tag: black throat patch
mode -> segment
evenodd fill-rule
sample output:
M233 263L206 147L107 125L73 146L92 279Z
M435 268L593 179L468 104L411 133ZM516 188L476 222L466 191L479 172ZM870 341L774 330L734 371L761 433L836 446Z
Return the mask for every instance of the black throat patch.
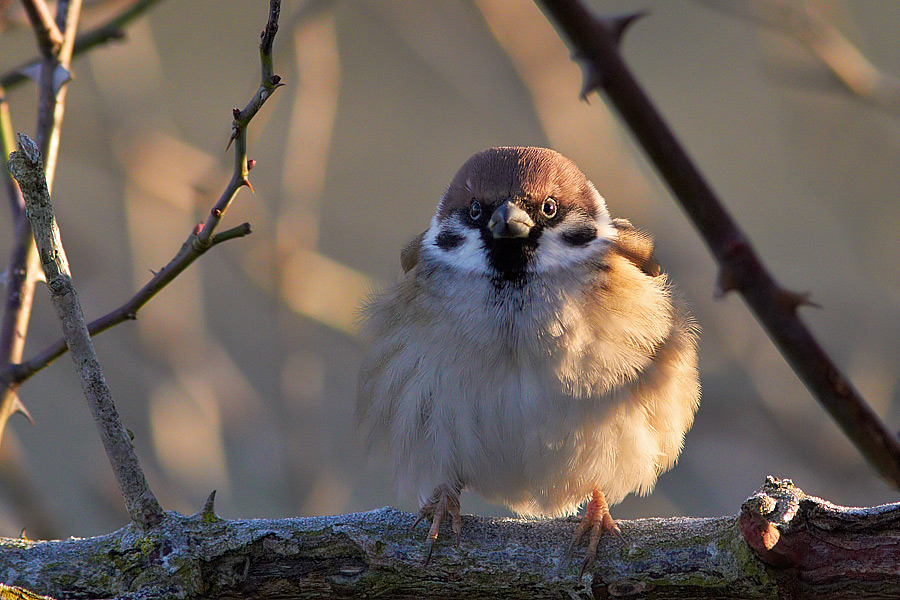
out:
M495 238L488 231L482 231L482 238L488 253L488 261L497 273L497 279L501 282L508 282L516 284L526 284L529 275L527 270L529 265L532 261L536 252L541 231L539 226L534 226L528 238Z

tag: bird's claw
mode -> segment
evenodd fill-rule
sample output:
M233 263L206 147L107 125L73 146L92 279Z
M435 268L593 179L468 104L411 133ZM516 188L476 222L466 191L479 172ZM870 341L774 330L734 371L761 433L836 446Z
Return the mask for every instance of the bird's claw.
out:
M415 527L426 518L430 516L432 520L429 529L425 557L422 566L427 566L430 561L435 544L438 537L441 523L449 512L451 519L451 528L456 537L456 544L459 545L461 536L461 522L459 492L447 484L442 484L435 489L433 495L423 506L413 526Z
M582 564L579 577L583 577L584 573L593 563L596 557L597 548L604 531L612 533L621 540L624 541L621 531L610 514L608 505L602 492L594 489L592 496L585 509L585 513L573 534L565 554L566 562L570 559L574 548L582 539L586 533L590 532L587 549Z

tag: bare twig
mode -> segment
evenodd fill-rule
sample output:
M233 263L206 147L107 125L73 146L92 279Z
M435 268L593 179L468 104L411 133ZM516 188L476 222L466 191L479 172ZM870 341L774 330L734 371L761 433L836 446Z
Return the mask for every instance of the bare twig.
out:
M6 298L2 320L0 324L0 363L5 371L18 363L22 358L30 316L35 286L40 276L39 260L31 232L30 225L25 217L24 209L16 223L15 242L7 272ZM5 377L0 380L0 437L10 417L17 412L28 414L17 393L19 383Z
M65 104L65 86L80 10L81 0L68 0L57 4L58 13L54 26L63 33L62 43L54 45L39 32L36 33L43 57L40 69L40 92L38 110L37 138L45 161L47 187L51 190L54 177L59 135ZM21 360L30 319L35 284L42 276L30 226L20 206L20 210L14 210L16 238L8 270L7 296L0 328L0 363L5 369ZM5 380L0 387L0 437L10 416L18 411L28 414L17 395L18 385ZM12 128L8 122L3 122L4 137L9 137ZM20 202L18 196L13 203Z
M278 30L278 20L280 16L281 0L270 0L269 17L265 28L261 33L261 40L259 48L261 65L261 81L258 90L243 109L233 108L232 133L229 142L229 147L233 142L235 147L234 168L231 180L210 213L197 236L197 243L201 245L208 244L218 223L241 187L246 186L252 188L248 178L249 172L254 163L247 158L247 148L246 127L265 102L277 88L282 86L281 77L274 73L272 50L275 36Z
M82 387L133 522L145 530L159 524L164 516L163 511L146 482L129 435L120 420L85 323L81 306L73 283L53 212L40 153L34 141L20 133L18 148L9 159L8 168L20 184L27 207L26 213L31 224L54 307L61 322L67 343L82 382Z
M125 35L124 28L161 0L135 0L135 2L121 11L108 21L76 37L73 48L72 55L77 56L99 45L115 40L122 39ZM0 87L10 89L22 83L28 79L27 73L39 64L39 59L29 61L9 70L0 77Z
M63 36L53 17L45 0L23 0L22 4L38 39L38 44L42 53L45 57L49 57L55 54L63 42Z
M28 414L18 397L17 390L24 377L17 379L10 376L19 370L29 323L35 283L42 276L30 226L24 215L24 203L16 183L5 173L15 225L16 237L7 273L6 298L0 332L0 422L0 437L10 416L18 411ZM114 37L120 37L123 28L159 0L138 0L103 25L75 39L80 2L67 1L58 4L57 22L50 19L50 25L58 31L61 22L66 37L54 46L41 46L56 53L42 51L43 58L22 67L37 67L40 74L41 92L38 132L37 136L46 159L48 187L52 190L59 127L63 113L65 88L61 86L68 78L68 66L74 53L84 51ZM14 149L13 128L9 121L4 92L0 92L0 133L3 141L4 161ZM3 76L4 85L14 85L26 77L20 70ZM60 340L63 349L56 356L65 350L65 341Z
M536 0L556 23L561 35L569 41L584 73L583 96L600 88L606 93L662 175L701 234L720 266L719 291L738 290L793 369L878 473L894 487L900 487L900 443L884 426L819 344L797 314L798 306L809 303L807 297L781 288L764 267L748 239L730 216L621 59L611 24L596 16L577 0Z
M63 41L57 52L42 61L40 76L40 94L38 107L37 142L44 160L48 188L52 191L58 152L59 134L64 113L67 86L63 85L70 79L69 72L75 36L80 15L81 0L60 0L57 4L57 16L56 23L63 32Z
M0 86L0 150L4 159L8 159L9 154L15 150L14 129L12 125L7 96L4 89ZM17 185L14 180L5 169L2 175L10 204L13 223L17 223L24 209L24 203Z
M123 305L88 324L88 329L91 335L96 335L124 321L136 319L138 311L198 258L215 245L238 237L242 237L251 233L250 225L246 223L215 235L206 246L195 244L196 234L192 234L169 263L161 269L130 299ZM45 367L67 351L65 339L61 338L30 359L21 363L11 365L0 373L0 383L13 384L20 384Z
M209 214L207 221L196 228L168 264L161 269L130 299L120 307L90 323L87 328L93 336L127 320L135 320L138 310L143 306L198 258L212 247L225 241L250 234L250 225L246 223L220 233L213 234L225 212L241 187L249 184L248 174L255 161L246 159L246 127L274 90L282 85L280 77L274 74L271 50L280 11L280 0L270 0L269 20L263 33L260 48L262 75L260 87L243 110L235 109L232 130L232 140L235 145L234 171L228 184ZM0 384L18 385L67 351L65 341L60 339L30 359L19 364L12 364L0 372Z
M20 189L8 170L3 169L3 178L9 199L13 223L15 227L15 238L10 263L6 271L6 299L0 324L0 366L21 361L29 318L35 281L39 273L37 255L27 220L24 214L24 202ZM16 412L28 413L17 394L17 386L11 381L1 381L0 386L0 436L9 418ZM15 145L12 125L5 96L0 88L0 143L4 160L14 151Z

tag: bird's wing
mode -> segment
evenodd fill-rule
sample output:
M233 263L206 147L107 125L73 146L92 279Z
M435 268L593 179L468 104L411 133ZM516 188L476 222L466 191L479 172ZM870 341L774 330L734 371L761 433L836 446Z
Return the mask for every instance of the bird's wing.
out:
M613 224L617 231L616 247L621 254L648 275L655 277L660 274L660 267L654 253L654 247L652 238L649 234L634 227L628 220L618 218L612 220Z
M405 274L415 267L418 262L421 244L426 232L423 232L405 244L402 249L400 255L400 262L402 268Z

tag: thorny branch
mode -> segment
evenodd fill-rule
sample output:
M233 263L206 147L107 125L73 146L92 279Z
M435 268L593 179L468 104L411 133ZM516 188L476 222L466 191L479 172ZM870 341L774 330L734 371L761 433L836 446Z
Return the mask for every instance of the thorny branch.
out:
M215 245L251 233L250 225L245 223L220 233L214 233L225 212L242 186L250 186L248 175L256 161L247 158L246 129L253 118L275 89L283 85L279 76L273 73L272 42L277 31L280 12L280 0L270 0L269 18L265 29L261 35L260 53L262 77L259 88L243 110L235 109L233 114L232 137L235 148L234 170L231 178L222 194L210 212L206 222L198 225L169 263L162 268L130 299L120 307L88 324L91 335L96 335L124 321L135 319L138 311L198 258ZM60 339L28 360L16 364L12 364L0 371L0 383L8 385L19 385L65 352L67 348L64 339Z
M535 0L553 18L562 37L568 40L584 73L583 97L596 90L603 90L645 150L701 234L720 267L718 290L721 294L735 289L740 293L793 369L878 473L894 487L900 487L900 442L890 433L826 353L797 314L798 307L809 302L806 295L784 290L767 271L747 238L726 210L622 60L617 47L625 19L607 20L597 17L578 0Z
M39 90L37 138L44 161L47 186L51 190L54 177L60 127L64 112L66 88L64 84L68 81L69 68L80 12L81 0L66 0L57 3L57 15L53 25L63 35L61 43L57 44L47 35L41 33L43 18L36 26L36 36L43 57L39 63ZM0 366L5 370L21 360L30 319L35 283L42 277L34 242L19 191L11 183L8 187L13 208L15 239L7 274L6 298L0 329ZM17 395L18 384L4 379L0 383L0 437L10 416L18 411L28 415ZM4 150L11 148L12 126L8 118L0 120Z
M9 170L19 183L26 203L26 214L31 226L53 304L59 318L88 403L132 521L144 530L159 525L164 516L163 510L147 484L129 435L120 419L86 326L82 309L74 286L52 207L40 153L35 142L23 134L19 134L18 150L11 155L8 162Z

